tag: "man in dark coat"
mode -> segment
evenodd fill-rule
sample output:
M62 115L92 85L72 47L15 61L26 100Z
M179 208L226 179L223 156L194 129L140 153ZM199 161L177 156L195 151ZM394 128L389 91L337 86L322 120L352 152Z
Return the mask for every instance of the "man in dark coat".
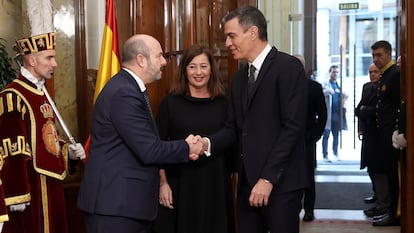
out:
M378 152L376 156L376 163L372 165L373 177L375 181L375 186L377 197L377 206L379 211L385 213L380 215L374 216L373 221L373 226L386 226L396 224L396 214L398 203L399 191L398 168L398 151L392 146L392 135L394 130L400 104L400 69L394 63L391 56L392 50L390 43L386 41L377 41L371 46L373 59L374 64L380 69L381 77L377 88L376 121L379 138L378 143Z
M275 47L271 47L267 40L267 23L265 17L256 7L244 6L234 10L225 16L223 20L226 40L225 44L235 60L247 60L249 66L245 66L235 73L232 84L232 89L230 119L224 132L211 138L211 148L219 146L226 141L236 133L239 141L240 158L237 206L238 214L239 233L266 232L274 233L299 232L299 215L301 208L301 200L304 188L308 186L305 144L307 93L307 80L303 66L298 59L279 51Z
M162 51L160 43L154 38L148 35L140 34L131 37L125 43L122 55L122 69L115 76L110 79L98 96L94 107L90 153L79 192L78 201L78 206L84 213L88 233L104 233L121 232L126 233L149 232L151 223L157 215L159 204L159 165L165 163L178 163L198 159L198 154L203 153L202 144L192 139L196 138L191 135L185 140L161 141L153 118L145 85L160 79L163 67L167 64Z
M312 76L308 76L308 98L306 130L306 150L308 169L309 187L305 189L304 193L303 206L305 213L302 221L313 221L315 217L314 214L314 207L316 195L315 190L315 179L316 157L316 144L323 134L327 119L327 110L322 85L312 79ZM302 63L305 68L305 61L303 55L295 55Z
M361 164L360 168L363 169L367 168L368 173L372 183L374 195L371 198L365 199L366 202L372 200L372 202L376 202L375 187L375 182L373 178L372 164L375 163L378 147L377 145L378 141L378 132L376 122L376 118L377 90L378 84L380 77L380 72L379 68L374 65L376 64L371 64L369 67L369 76L371 81L364 84L361 99L359 103L355 109L355 114L358 118L358 138L362 140L361 151ZM373 216L375 211L371 211L367 210L366 214Z

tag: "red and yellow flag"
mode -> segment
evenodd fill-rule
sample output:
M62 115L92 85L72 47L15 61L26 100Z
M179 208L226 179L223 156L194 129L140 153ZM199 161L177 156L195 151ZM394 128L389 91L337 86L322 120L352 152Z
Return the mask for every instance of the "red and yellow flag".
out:
M98 74L95 87L94 98L94 103L97 97L109 79L116 74L120 70L120 66L118 40L117 26L116 19L116 12L114 2L114 0L106 0L106 21L103 34L102 46L101 47L100 61L98 70Z
M100 57L100 61L99 65L97 78L96 82L93 102L95 103L97 97L103 88L110 78L116 74L120 69L119 51L118 40L117 24L116 19L116 12L114 0L106 0L106 8L105 23L102 42ZM90 134L85 143L84 148L86 155L84 162L86 162L88 157L90 144Z

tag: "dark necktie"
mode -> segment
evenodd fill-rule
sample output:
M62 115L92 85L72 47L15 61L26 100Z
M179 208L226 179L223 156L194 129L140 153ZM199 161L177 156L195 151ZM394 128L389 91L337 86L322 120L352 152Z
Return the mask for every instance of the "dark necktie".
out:
M149 97L146 90L143 92L143 95L148 109L150 113L152 120L154 119L153 116L150 103L149 98Z
M159 136L156 124L152 113L151 106L150 104L149 97L146 90L143 93L143 94L146 104L147 107L151 118L150 120L154 128L155 132L157 135L158 136Z
M249 68L248 83L248 97L251 98L252 91L255 83L255 74L256 68L252 65L251 64Z

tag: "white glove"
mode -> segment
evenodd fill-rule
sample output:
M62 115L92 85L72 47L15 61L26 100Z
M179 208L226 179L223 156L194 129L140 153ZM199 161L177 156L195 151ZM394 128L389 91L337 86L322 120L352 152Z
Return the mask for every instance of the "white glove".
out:
M70 144L68 147L69 158L73 160L84 159L86 156L83 147L80 143L75 143L77 144Z
M0 233L2 232L4 222L0 222Z
M399 134L398 130L395 130L393 133L392 137L392 141L394 148L402 150L402 149L406 147L407 142L404 136L404 134Z
M31 204L28 202L26 203L17 204L11 205L9 207L10 211L17 211L22 212L27 208L25 207Z

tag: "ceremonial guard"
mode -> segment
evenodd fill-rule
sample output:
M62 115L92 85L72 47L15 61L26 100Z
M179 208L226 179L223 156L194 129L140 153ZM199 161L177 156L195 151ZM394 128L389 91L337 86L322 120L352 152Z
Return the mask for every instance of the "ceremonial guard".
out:
M67 176L68 166L68 158L77 159L85 157L82 144L75 142L68 131L59 114L44 85L47 79L52 79L57 63L55 59L55 34L52 26L48 28L33 28L40 23L31 19L32 36L23 38L16 41L16 46L21 57L22 66L18 78L6 86L0 93L0 152L3 166L0 173L6 204L8 208L8 221L4 222L3 232L12 233L28 232L35 233L64 233L68 232L64 194L62 181ZM69 145L59 137L56 123L57 119L71 141Z

